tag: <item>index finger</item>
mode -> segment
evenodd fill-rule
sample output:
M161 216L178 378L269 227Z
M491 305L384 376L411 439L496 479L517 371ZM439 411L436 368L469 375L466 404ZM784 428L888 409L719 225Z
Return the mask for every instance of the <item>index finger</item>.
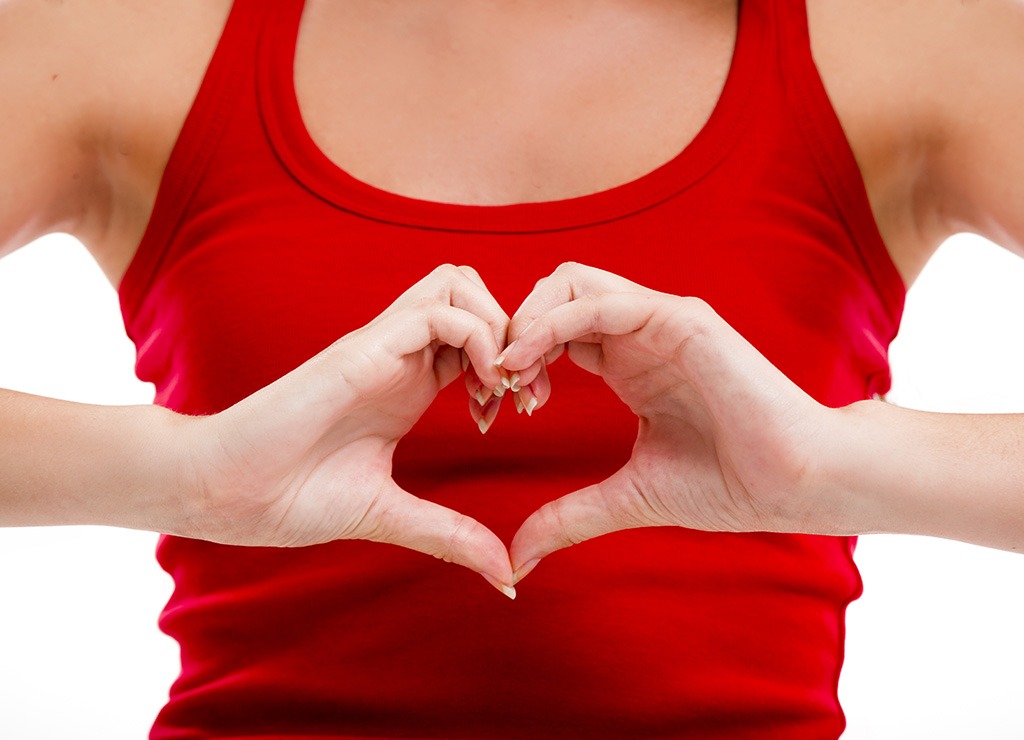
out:
M533 290L523 302L510 321L507 340L509 344L515 341L533 321L561 305L589 295L612 292L640 292L648 290L640 285L611 272L573 262L567 262L562 264L550 275L537 282Z
M556 306L533 321L499 357L502 367L509 371L515 371L532 365L555 348L573 341L600 342L602 336L628 334L643 329L650 321L665 299L651 291L647 293L625 292L609 292L586 295Z

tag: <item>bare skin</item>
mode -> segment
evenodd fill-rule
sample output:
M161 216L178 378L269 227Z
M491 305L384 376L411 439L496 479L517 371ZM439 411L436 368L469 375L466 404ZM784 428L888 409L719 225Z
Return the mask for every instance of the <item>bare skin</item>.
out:
M654 410L662 423L638 462L650 476L632 475L630 485L598 489L610 516L594 518L591 499L574 497L584 529L559 532L549 506L528 521L508 560L500 541L449 513L429 521L406 498L393 509L367 489L364 504L390 522L414 519L430 536L414 535L416 527L376 527L356 536L404 544L471 567L505 588L527 564L575 541L623 526L669 523L714 528L850 533L885 531L926 533L1014 550L1024 547L1020 491L1021 418L919 415L872 402L838 411L817 407L704 308L682 321L693 300L665 295L572 265L553 274L507 325L501 309L484 297L456 321L450 309L467 310L459 284L486 291L470 273L446 267L396 302L406 341L386 347L376 362L397 377L434 377L432 392L455 376L451 347L464 347L481 381L496 388L499 374L475 336L525 340L505 359L542 407L549 390L539 378L540 358L567 346L569 357L602 374L645 421L651 389L618 382L660 351L649 330L662 325L678 347L693 347L670 377L694 391ZM301 28L295 73L300 106L315 141L337 164L371 185L425 200L480 204L555 200L600 191L636 178L673 157L695 136L711 113L726 77L735 37L736 0L461 3L309 0ZM337 505L325 474L306 475L307 486L282 485L282 471L367 459L351 455L350 421L394 400L386 391L349 381L347 396L331 386L337 370L380 343L383 315L307 365L221 414L189 422L161 410L88 409L0 390L0 494L7 523L109 523L247 544L303 544L347 536L348 528L310 526L331 518L302 515ZM229 11L230 0L157 0L130 4L113 0L0 0L0 256L49 231L66 230L84 242L114 285L119 284L148 221L163 171ZM1024 6L1017 0L810 0L812 50L864 176L873 212L898 270L909 285L945 236L970 229L1024 254ZM751 471L705 466L709 476L742 482L750 505L695 518L671 504L643 517L620 503L670 474L678 428L703 429L720 463L771 447L721 432L734 409L718 409L721 388L706 378L735 380L734 399L772 389L762 404L769 417L779 397L805 407L798 445L817 465L775 454L769 477L793 497L782 503L760 497ZM280 418L296 423L332 403L315 440L296 439L276 468L254 451L278 444L280 428L257 421ZM178 460L97 454L96 438L139 443L149 432L174 441ZM873 464L896 446L921 466L913 477ZM231 488L241 469L271 498L263 504ZM375 478L386 482L386 445ZM703 426L684 423L704 405ZM75 498L62 493L67 480L78 481ZM782 430L774 441L793 449Z
M337 3L309 0L303 17L296 61L296 84L307 127L328 156L356 177L386 190L428 200L480 204L553 200L599 191L639 176L671 158L690 141L708 118L724 83L735 38L735 0L574 3ZM983 136L988 120L1012 123L1013 107L987 95L971 72L989 68L1008 78L1015 37L1006 28L1023 26L1020 6L1007 0L959 3L810 0L812 51L862 170L874 212L896 266L909 285L943 237L969 227L1019 249L1024 215L995 216L985 210L1008 210L1007 164L1000 135ZM30 54L26 95L63 112L45 123L56 146L41 146L13 166L45 171L35 193L19 198L37 212L31 225L23 214L0 211L0 242L8 250L53 227L68 229L83 239L115 286L121 279L145 227L162 172L230 7L228 0L126 4L109 1L52 3L15 0L0 6L20 33L67 41ZM996 173L964 179L986 159L1005 163ZM991 140L986 152L975 151L975 141ZM987 79L994 87L1014 80ZM373 68L372 80L356 73Z

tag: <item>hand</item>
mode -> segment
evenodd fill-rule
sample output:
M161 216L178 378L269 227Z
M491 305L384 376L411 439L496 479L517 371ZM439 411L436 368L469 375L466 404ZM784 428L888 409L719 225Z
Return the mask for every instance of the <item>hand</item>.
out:
M540 358L554 359L564 350L575 364L602 377L639 418L639 432L630 461L612 477L546 504L526 520L514 538L510 552L518 581L549 553L600 535L627 528L672 525L712 531L806 531L812 527L815 450L821 446L829 411L800 390L700 300L655 292L608 272L568 263L540 282L515 315L509 329L510 344L497 360L506 372L519 371L521 386L531 383Z
M417 283L371 323L346 336L292 372L220 414L198 419L192 445L194 489L203 492L193 518L195 536L228 544L272 546L304 546L340 539L364 539L401 545L475 570L508 594L513 575L505 545L479 522L402 490L392 479L392 454L400 438L413 426L441 389L461 374L462 352L476 370L475 376L491 387L501 386L501 373L492 363L505 341L508 318L473 269L444 266Z

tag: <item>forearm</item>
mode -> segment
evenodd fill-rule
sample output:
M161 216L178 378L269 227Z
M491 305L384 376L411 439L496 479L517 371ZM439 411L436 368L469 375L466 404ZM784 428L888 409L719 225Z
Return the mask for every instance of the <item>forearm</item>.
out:
M184 417L157 406L98 406L68 402L0 389L0 526L98 524L186 535L191 514L186 504L188 487L183 480Z
M931 413L904 409L881 402L865 401L836 411L837 431L830 443L823 498L827 507L818 511L835 523L835 535L880 532L931 535L1007 550L1024 551L1024 415L976 415Z

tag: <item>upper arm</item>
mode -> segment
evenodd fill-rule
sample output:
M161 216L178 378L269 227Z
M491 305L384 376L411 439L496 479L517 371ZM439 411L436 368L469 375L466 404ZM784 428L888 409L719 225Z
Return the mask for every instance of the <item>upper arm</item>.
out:
M974 0L946 3L943 42L935 47L930 85L937 123L932 151L934 177L937 183L937 207L950 232L967 231L978 233L1024 256L1024 3L1019 0Z
M0 257L46 232L60 230L75 231L86 216L86 201L94 176L93 151L84 124L90 86L85 60L91 50L85 47L73 15L82 12L77 3L60 3L37 0L0 0L0 97L3 113L0 117Z

